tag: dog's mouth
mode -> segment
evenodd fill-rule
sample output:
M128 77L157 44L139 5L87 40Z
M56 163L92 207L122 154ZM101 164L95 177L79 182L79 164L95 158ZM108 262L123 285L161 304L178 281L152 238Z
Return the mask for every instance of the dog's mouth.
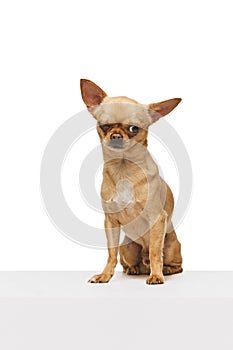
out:
M121 138L119 139L112 139L108 141L107 146L111 148L118 149L123 149L125 147L125 143L123 139Z
M104 147L105 147L111 150L119 150L119 151L123 150L127 150L132 147L135 143L130 140L128 140L121 138L123 139L116 139L104 140L103 143Z

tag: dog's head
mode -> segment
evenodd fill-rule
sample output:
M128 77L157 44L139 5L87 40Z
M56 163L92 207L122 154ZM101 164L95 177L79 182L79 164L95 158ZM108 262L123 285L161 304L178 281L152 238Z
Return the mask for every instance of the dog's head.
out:
M143 145L147 145L147 135L149 126L173 110L178 105L181 100L180 98L176 98L157 103L153 103L148 105L141 104L134 100L123 96L113 97L108 97L106 93L98 86L90 80L81 79L81 92L83 100L89 111L97 121L97 130L103 146L115 150L123 150L129 148L132 144L139 143Z

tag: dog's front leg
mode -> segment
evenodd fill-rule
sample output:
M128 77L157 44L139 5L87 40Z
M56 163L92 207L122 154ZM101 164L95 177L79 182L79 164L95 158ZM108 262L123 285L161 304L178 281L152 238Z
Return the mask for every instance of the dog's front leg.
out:
M94 283L106 283L110 280L114 273L115 268L117 263L117 258L119 246L120 228L120 227L119 223L112 220L111 219L108 214L106 214L105 219L105 230L107 239L108 249L108 258L107 263L102 273L100 274L95 275L87 282Z
M150 231L149 257L150 261L150 276L147 278L146 283L149 284L160 284L164 283L163 268L163 255L162 257L163 252L164 240L166 231L167 221L167 215L166 211L163 210L156 221L156 222Z

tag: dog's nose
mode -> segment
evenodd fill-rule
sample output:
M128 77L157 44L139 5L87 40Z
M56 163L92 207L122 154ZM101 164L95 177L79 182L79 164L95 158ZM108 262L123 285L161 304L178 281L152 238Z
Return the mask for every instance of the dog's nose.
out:
M110 139L122 139L123 137L121 133L119 132L115 132L110 135Z

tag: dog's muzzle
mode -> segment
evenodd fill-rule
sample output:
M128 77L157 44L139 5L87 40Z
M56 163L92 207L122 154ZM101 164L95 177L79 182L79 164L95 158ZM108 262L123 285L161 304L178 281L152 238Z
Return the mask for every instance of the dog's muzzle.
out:
M123 148L123 135L119 132L115 132L110 135L109 146L113 148Z

